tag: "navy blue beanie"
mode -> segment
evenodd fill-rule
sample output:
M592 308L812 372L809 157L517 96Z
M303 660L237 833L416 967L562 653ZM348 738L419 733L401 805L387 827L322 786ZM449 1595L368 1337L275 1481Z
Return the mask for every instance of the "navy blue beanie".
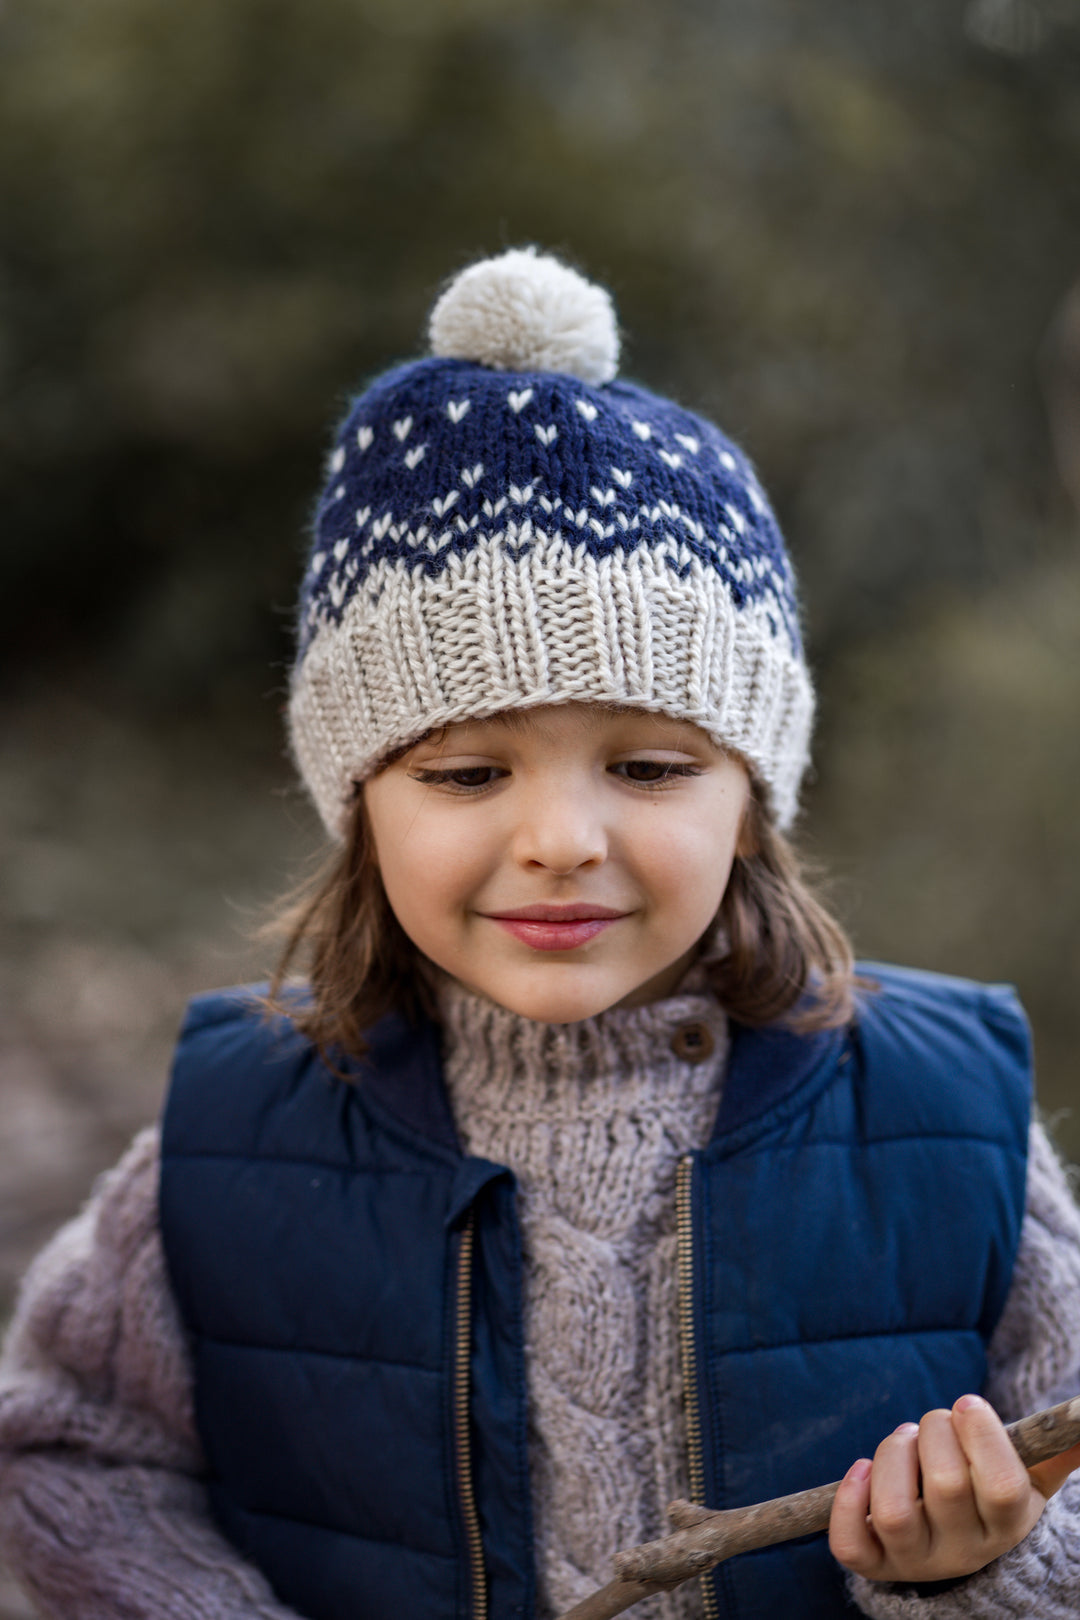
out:
M336 436L300 602L299 639L290 706L292 744L301 771L331 833L340 837L355 788L390 752L437 726L506 709L577 700L631 705L692 721L749 764L780 827L791 821L807 756L814 701L801 643L792 571L775 517L746 457L713 424L634 384L617 380L618 335L609 296L555 259L521 249L474 265L452 282L431 315L433 357L396 367L355 399Z

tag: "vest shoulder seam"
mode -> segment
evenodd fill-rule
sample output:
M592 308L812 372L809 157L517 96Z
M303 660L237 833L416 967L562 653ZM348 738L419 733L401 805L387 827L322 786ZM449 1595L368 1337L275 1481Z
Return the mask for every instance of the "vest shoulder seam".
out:
M790 1349L803 1349L810 1346L878 1339L894 1341L898 1339L941 1336L975 1338L983 1341L977 1326L942 1326L933 1327L882 1329L878 1331L830 1334L816 1337L809 1335L767 1343L736 1346L717 1352L719 1356L744 1355Z
M1024 1158L1025 1152L1012 1138L987 1136L972 1132L931 1132L911 1131L897 1134L862 1138L824 1137L801 1141L790 1145L762 1142L760 1146L738 1151L737 1156L742 1159L785 1151L802 1153L809 1149L821 1147L839 1147L854 1151L909 1142L966 1142L993 1148ZM713 1144L701 1151L706 1156Z
M290 1165L299 1168L327 1170L340 1173L408 1177L427 1177L436 1172L450 1176L449 1168L444 1166L427 1166L414 1168L372 1164L351 1164L285 1154L235 1151L231 1152L169 1148L161 1151L161 1161L208 1161L231 1162L247 1166L254 1163Z
M442 1369L420 1363L350 1351L339 1351L301 1344L279 1345L262 1343L245 1339L231 1339L202 1330L194 1330L194 1337L204 1343L237 1350L301 1356L311 1356L391 1367L421 1373L433 1378L442 1378Z
M278 1512L268 1509L256 1509L233 1502L231 1506L232 1511L253 1519L263 1519L299 1525L316 1531L346 1538L353 1541L364 1542L377 1546L392 1547L396 1550L453 1564L457 1562L457 1553L445 1553L405 1543L400 1537L378 1537L311 1520L292 1514Z

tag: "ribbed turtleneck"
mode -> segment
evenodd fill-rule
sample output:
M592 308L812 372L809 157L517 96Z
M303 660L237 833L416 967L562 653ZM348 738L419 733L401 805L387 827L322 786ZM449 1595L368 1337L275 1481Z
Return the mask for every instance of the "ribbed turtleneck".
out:
M541 1617L558 1616L611 1577L614 1552L664 1533L666 1503L690 1493L678 1330L675 1183L679 1158L707 1142L716 1113L727 1050L727 1020L693 972L674 997L567 1025L537 1024L447 980L440 989L445 1071L457 1127L466 1151L508 1166L517 1178L525 1267L525 1313L530 1455ZM703 1612L697 1582L641 1604L642 1620L686 1620Z

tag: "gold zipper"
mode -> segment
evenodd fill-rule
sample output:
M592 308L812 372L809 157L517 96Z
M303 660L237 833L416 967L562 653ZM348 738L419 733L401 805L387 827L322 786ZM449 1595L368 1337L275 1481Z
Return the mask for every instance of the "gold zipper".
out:
M697 1377L697 1359L694 1335L692 1294L693 1276L691 1189L693 1162L689 1155L680 1160L677 1169L676 1194L678 1282L680 1346L688 1449L691 1501L704 1506L704 1459ZM719 1609L711 1575L705 1574L700 1577L706 1620L718 1620Z
M457 1270L456 1330L453 1384L453 1423L458 1490L466 1537L470 1584L472 1593L471 1620L487 1620L487 1595L482 1540L472 1477L469 1423L469 1391L471 1324L471 1287L475 1221L475 1215L471 1210L461 1234Z

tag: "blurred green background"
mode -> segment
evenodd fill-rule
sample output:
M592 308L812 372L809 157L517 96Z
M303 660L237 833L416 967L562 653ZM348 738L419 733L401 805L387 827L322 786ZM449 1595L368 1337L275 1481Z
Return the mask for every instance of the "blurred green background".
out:
M755 457L792 543L822 706L803 843L833 874L835 900L864 954L1018 983L1035 1021L1043 1100L1069 1153L1080 1158L1076 1071L1080 1032L1080 559L1072 492L1080 491L1080 135L1080 6L1067 0L816 0L185 0L5 0L0 12L0 560L3 593L4 1105L0 1122L0 1290L159 1100L170 1039L186 992L260 970L249 924L319 843L283 755L280 714L303 533L332 422L361 378L419 349L428 306L445 276L477 255L532 241L561 252L613 289L628 338L623 370L717 418Z

